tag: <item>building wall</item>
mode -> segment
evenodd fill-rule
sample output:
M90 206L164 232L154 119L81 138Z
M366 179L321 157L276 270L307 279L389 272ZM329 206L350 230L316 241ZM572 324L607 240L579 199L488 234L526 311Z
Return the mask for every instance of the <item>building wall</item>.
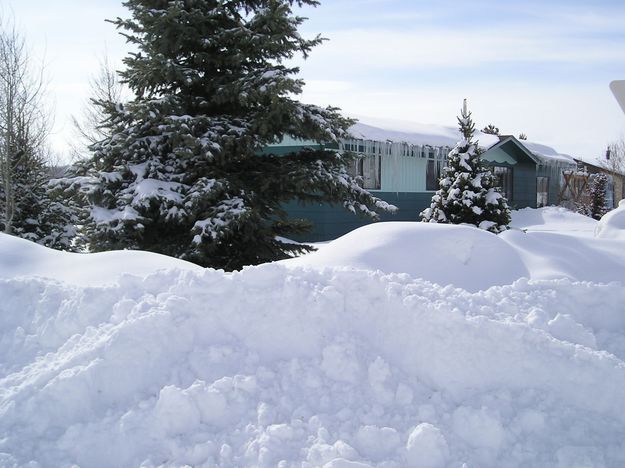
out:
M425 192L427 159L421 158L398 156L390 156L382 159L381 164L381 192Z
M511 209L516 209L530 207L535 208L537 204L536 181L536 166L528 164L518 164L513 167L513 198L510 202Z
M552 164L547 165L541 164L536 168L536 176L549 177L549 184L548 205L558 205L561 201L559 197L563 181L562 171L566 169L570 169L575 166L568 165Z
M426 191L426 173L428 157L434 157L434 153L427 153L427 157L423 157L423 151L417 156L399 153L390 149L382 154L380 165L380 190L371 190L373 195L398 207L398 211L393 214L381 214L381 221L418 221L420 212L430 206L433 191ZM305 205L293 201L284 207L291 217L309 219L314 225L314 231L295 240L316 242L334 239L371 222L369 218L357 216L341 207L323 204ZM510 204L513 208L536 207L536 165L523 154L517 154L520 150L514 145L505 145L484 154L484 161L488 164L512 167L513 171L513 199ZM272 146L272 152L282 154L301 149L285 140L279 149ZM557 199L559 179L550 177L550 203L556 203L551 199ZM443 155L439 149L437 157Z
M323 204L305 205L296 202L292 202L284 206L286 210L292 217L308 219L313 222L315 227L311 233L295 239L301 241L315 242L331 240L341 236L357 228L372 223L369 218L355 215L342 207ZM387 213L381 214L381 221L418 221L420 212L431 204L432 192L411 193L401 192L374 192L374 195L398 207L398 211L393 214Z
M617 174L613 175L614 183L614 196L615 206L616 208L621 200L625 199L625 176Z

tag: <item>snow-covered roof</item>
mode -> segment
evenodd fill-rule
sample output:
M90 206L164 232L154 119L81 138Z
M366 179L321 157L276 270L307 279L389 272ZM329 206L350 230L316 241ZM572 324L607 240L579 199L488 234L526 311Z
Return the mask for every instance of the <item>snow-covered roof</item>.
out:
M421 125L419 131L404 131L387 129L374 126L359 122L350 128L350 132L354 138L366 140L381 141L404 142L409 144L423 146L427 145L434 146L448 146L453 147L459 139L457 130L451 127L447 127L430 125Z
M527 141L523 141L522 144L528 148L534 155L540 159L545 163L548 163L556 161L559 162L572 164L576 164L576 163L573 157L567 154L559 153L553 148L543 144Z
M430 124L422 124L398 121L386 121L374 118L377 126L367 123L359 122L350 128L350 132L354 138L367 140L382 141L403 142L414 145L447 146L454 146L460 139L460 134L457 128ZM540 143L524 140L520 142L542 163L550 163L557 162L575 164L574 158L570 155L559 153L553 148ZM487 134L476 130L475 138L481 147L486 150L499 143L500 139L497 135Z

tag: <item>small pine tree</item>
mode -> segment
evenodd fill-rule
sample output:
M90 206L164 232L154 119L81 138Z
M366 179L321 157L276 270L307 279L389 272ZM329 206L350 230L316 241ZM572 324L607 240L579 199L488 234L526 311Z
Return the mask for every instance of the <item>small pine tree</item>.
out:
M76 225L78 219L62 200L56 197L50 185L51 176L50 169L39 156L28 151L22 151L19 158L19 162L11 167L12 175L12 196L14 200L10 222L7 216L4 187L0 187L0 230L54 249L63 250L73 250L73 240L76 234Z
M490 124L488 125L482 129L482 132L486 134L499 135L500 135L500 131L499 128L492 124Z
M447 164L443 169L443 174L439 182L440 187L433 197L431 206L420 214L422 221L434 223L471 224L494 233L505 231L510 221L510 210L506 199L496 185L495 177L482 163L478 143L472 141L475 128L465 100L461 114L458 118L461 133L463 138L449 154Z
M590 198L588 206L588 215L594 219L599 220L608 210L606 199L606 191L608 184L608 178L606 174L598 173L591 176L589 191Z
M309 149L285 155L260 153L267 147L287 136L324 145L346 136L352 121L341 117L337 109L302 104L292 97L302 92L303 81L292 77L299 71L284 64L295 55L306 55L323 40L319 37L306 41L297 30L304 19L293 14L293 6L318 5L317 0L198 0L190 1L128 0L123 4L131 11L131 19L118 19L113 22L138 49L124 60L126 68L120 76L136 97L124 105L100 100L110 134L92 146L93 157L78 166L72 185L88 198L91 208L85 228L92 251L127 248L152 251L190 260L201 265L232 270L246 265L281 259L310 249L302 245L285 242L280 238L303 233L311 224L301 219L289 219L282 206L293 199L310 203L334 203L376 219L376 211L394 208L370 195L346 170L353 157L324 149Z
M519 140L527 140L528 138L526 134L524 133L520 133L519 136Z

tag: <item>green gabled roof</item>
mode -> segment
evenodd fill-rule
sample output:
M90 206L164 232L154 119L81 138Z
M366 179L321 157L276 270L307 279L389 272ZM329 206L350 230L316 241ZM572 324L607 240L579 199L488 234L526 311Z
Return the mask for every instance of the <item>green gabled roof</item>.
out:
M510 135L499 136L499 142L485 150L482 156L484 159L488 160L488 153L495 150L500 149L513 156L514 157L519 154L524 158L526 158L526 162L530 162L535 164L539 164L542 162L536 156L515 137ZM513 153L505 150L511 146L517 150Z

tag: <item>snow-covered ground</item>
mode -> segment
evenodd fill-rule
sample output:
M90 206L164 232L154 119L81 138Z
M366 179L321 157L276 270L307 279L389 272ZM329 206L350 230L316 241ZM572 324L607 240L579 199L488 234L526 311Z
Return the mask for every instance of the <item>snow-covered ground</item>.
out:
M83 467L137 466L302 467L351 468L374 467L625 467L625 243L624 206L598 223L558 208L516 211L512 230L498 236L464 226L442 226L417 223L383 223L362 228L305 257L228 274L143 252L73 255L50 251L0 234L0 466Z

